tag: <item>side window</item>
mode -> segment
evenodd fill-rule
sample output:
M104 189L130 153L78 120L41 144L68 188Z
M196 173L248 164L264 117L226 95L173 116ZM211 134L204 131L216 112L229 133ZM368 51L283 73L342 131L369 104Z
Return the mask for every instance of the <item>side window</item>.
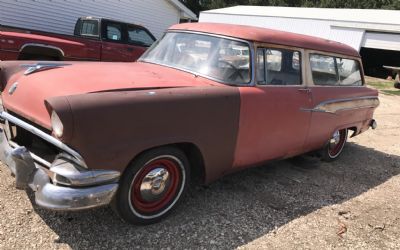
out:
M155 40L152 35L151 35L145 30L139 27L129 26L128 27L128 42L131 43L139 44L145 46L151 46L154 42Z
M106 26L106 37L108 40L115 41L121 41L122 39L122 25L117 23L107 23Z
M258 84L273 85L301 85L302 81L301 72L301 59L300 52L291 50L283 49L258 49L257 56L258 59L257 64L258 69L257 78ZM262 66L265 70L261 70Z
M84 36L96 36L96 38L99 34L99 30L98 21L96 20L83 20L81 29L80 34Z
M337 65L340 78L340 85L345 86L360 86L362 85L362 81L360 67L359 62L351 59L336 58L337 62Z
M338 85L339 83L339 79L335 65L335 59L334 57L315 54L311 54L310 57L310 65L311 67L313 80L315 85Z

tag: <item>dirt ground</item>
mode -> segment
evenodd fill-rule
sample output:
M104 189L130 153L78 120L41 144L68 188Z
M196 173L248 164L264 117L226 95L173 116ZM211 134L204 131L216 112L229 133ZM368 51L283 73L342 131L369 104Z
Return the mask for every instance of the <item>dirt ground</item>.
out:
M120 249L133 248L148 249L152 248L177 249L328 249L400 249L400 126L400 96L380 95L381 103L375 115L379 127L350 140L341 158L333 163L322 163L318 159L308 156L268 164L262 167L250 169L225 177L207 187L195 187L191 189L181 206L166 220L154 225L143 227L127 225L118 219L108 207L84 212L72 213L58 213L44 210L31 205L32 194L14 188L14 180L4 166L0 166L0 249Z

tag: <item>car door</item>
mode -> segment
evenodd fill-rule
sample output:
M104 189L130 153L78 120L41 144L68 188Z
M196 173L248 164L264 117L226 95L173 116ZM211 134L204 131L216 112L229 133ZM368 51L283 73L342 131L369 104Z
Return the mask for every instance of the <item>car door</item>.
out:
M102 23L102 55L101 57L102 61L121 61L125 62L132 61L132 54L130 50L127 45L126 28L125 24L113 21L103 20Z
M131 61L135 61L154 43L156 39L155 38L149 31L144 28L140 26L132 25L127 25L127 50L130 52L131 56Z
M301 57L303 50L295 50L284 48L274 48L266 47L257 49L256 62L256 81L257 83L255 87L240 87L241 105L238 137L237 142L237 146L234 159L234 167L242 167L261 163L268 160L288 157L303 152L303 146L307 137L311 115L310 112L304 112L304 109L310 108L312 104L310 93L304 82L302 75L304 66Z

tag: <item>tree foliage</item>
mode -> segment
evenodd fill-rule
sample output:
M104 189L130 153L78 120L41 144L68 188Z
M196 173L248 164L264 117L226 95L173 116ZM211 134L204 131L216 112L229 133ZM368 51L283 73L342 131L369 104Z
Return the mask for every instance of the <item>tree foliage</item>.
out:
M270 6L306 7L334 8L345 8L368 9L387 9L400 10L400 0L181 0L187 7L197 14L201 11L211 9L221 8L239 5L247 5Z

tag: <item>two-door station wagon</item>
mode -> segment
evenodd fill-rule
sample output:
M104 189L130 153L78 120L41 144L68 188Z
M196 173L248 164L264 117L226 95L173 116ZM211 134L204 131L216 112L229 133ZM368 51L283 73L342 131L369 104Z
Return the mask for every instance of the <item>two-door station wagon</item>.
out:
M159 40L135 63L103 63L65 62L59 63L1 62L2 108L0 115L2 122L0 158L11 170L16 179L17 188L30 187L35 193L35 200L39 206L55 210L79 210L111 204L123 219L131 223L147 224L155 222L166 216L180 201L191 179L198 178L204 183L208 183L228 173L276 159L282 159L318 150L322 158L328 161L336 159L341 153L350 131L354 136L377 126L372 114L379 103L377 90L366 88L359 54L353 48L334 42L285 32L246 26L204 23L173 25L163 37Z

